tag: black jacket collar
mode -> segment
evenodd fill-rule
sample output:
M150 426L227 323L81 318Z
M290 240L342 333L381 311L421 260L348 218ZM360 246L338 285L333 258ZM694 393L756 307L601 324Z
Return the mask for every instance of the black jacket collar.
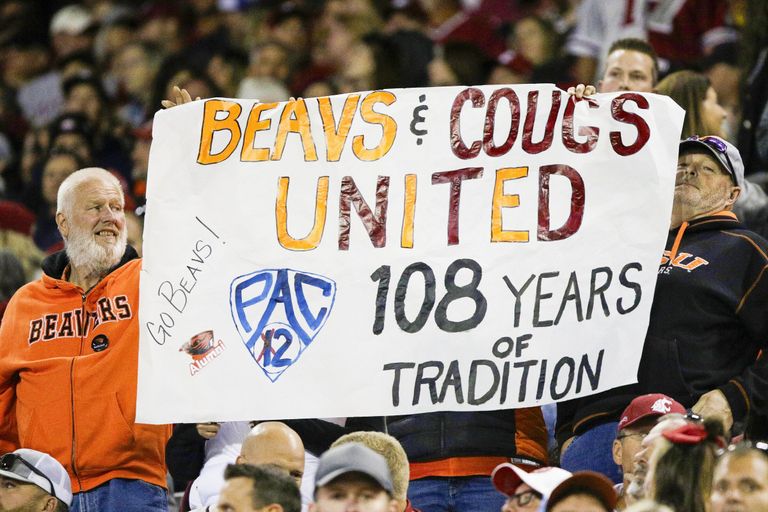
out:
M743 227L739 220L730 212L721 212L721 213L699 218L689 221L685 230L687 232L696 232L714 230L728 230L741 228ZM671 231L674 232L679 231L679 227Z

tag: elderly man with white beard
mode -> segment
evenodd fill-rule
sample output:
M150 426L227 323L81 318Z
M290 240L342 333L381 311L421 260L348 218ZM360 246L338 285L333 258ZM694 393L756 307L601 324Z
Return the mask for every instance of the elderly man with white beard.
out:
M72 511L167 511L165 450L171 427L135 424L138 347L138 304L141 261L132 247L127 246L123 192L117 179L105 169L89 168L74 172L62 184L58 192L56 222L64 240L65 250L45 258L42 278L23 287L12 297L0 329L0 454L24 447L49 453L65 466L72 482L73 500Z

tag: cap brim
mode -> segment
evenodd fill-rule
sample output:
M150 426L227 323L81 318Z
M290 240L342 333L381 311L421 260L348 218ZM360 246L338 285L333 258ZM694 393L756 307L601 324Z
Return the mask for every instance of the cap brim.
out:
M28 479L22 477L12 472L4 470L0 470L0 476L6 477L6 478L35 485L37 485L37 482L32 481Z
M370 474L367 471L355 468L341 468L329 473L320 479L316 480L315 485L315 489L329 484L334 480L344 475L352 473L357 473L365 476L375 482L385 491L391 496L393 495L393 489L388 489L386 483L381 481L381 480Z
M736 185L738 185L738 179L734 172L730 167L727 161L724 153L720 153L714 148L700 140L685 140L680 143L679 152L681 152L687 149L692 149L703 150L714 158L731 178Z
M617 428L617 432L624 429L632 426L645 419L653 417L658 418L668 413L661 413L649 411L636 417L622 425L621 423Z
M556 487L549 496L547 503L547 510L550 510L552 506L561 500L562 496L566 495L569 490L575 487L586 488L592 491L609 510L615 509L618 498L615 490L611 481L601 474L590 471L585 471L576 473Z
M523 483L523 470L509 463L502 463L494 469L491 477L494 487L500 492L508 496L511 496L520 484Z

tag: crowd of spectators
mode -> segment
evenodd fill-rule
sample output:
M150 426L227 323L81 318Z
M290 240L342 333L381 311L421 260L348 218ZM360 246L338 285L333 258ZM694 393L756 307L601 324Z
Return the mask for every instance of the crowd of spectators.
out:
M67 175L86 164L107 168L122 179L128 200L130 240L139 243L153 114L175 84L188 90L193 97L234 97L276 101L382 88L456 85L553 82L563 88L580 83L594 83L602 74L607 49L616 39L638 36L648 40L659 55L659 80L672 73L659 87L678 101L692 99L691 80L703 84L702 97L719 108L706 133L724 136L742 149L747 174L755 174L757 183L764 184L768 163L768 145L759 143L768 133L765 50L768 37L763 29L768 17L764 3L751 0L717 0L678 2L675 8L651 10L645 1L605 2L586 0L218 0L121 2L117 0L91 0L80 2L6 0L0 8L0 198L2 202L2 249L13 249L25 272L25 280L32 279L40 255L61 249L63 243L53 220L56 189Z
M753 232L768 234L768 29L768 4L761 0L687 0L675 2L576 0L215 0L81 1L5 0L0 3L0 319L16 289L40 277L42 260L65 247L57 214L61 184L79 168L100 167L109 170L123 189L128 244L140 254L153 115L179 86L194 98L225 97L279 101L385 88L553 82L563 89L580 84L596 84L600 93L620 90L653 91L672 97L687 113L681 137L713 134L733 144L726 152L742 159L741 200L734 209ZM586 472L533 473L530 481L515 468L489 480L501 494L495 498L509 510L561 510L564 503L589 502L599 510L623 509L636 501L635 510L768 510L768 464L762 444L726 449L730 435L742 436L745 426L738 418L735 426L684 417L653 434L658 414L639 425L610 424L608 443L614 442L611 466L618 471L619 492L607 494L605 477ZM177 426L168 451L175 479L170 490L187 491L182 506L206 506L195 481L221 435L232 427L240 438L221 448L233 459L219 458L209 494L236 511L240 491L251 497L253 510L270 505L267 481L289 498L285 510L297 508L290 480L281 476L275 440L269 449L248 450L274 428L292 440L291 448L319 456L344 429L299 422L280 426L217 425ZM390 472L382 472L379 459L355 468L349 460L365 461L369 454L340 457L342 468L371 477L350 491L349 499L361 500L359 493L379 496L382 510L438 510L409 501L407 459L396 439L397 453L391 457L383 451ZM37 478L19 458L31 455L21 450L20 457L0 459L0 479L37 485L35 497L45 507L63 507L57 484ZM613 45L628 38L649 42L650 76L611 74L611 57L617 51L645 49ZM331 472L325 480L307 481L304 502L323 496L343 474ZM553 422L548 420L552 452L546 464L559 465ZM763 499L736 506L737 496L761 492ZM238 465L257 465L258 472L223 466L237 458ZM410 461L419 478L436 476ZM363 436L359 441L376 451L379 441ZM318 512L336 510L330 504L313 505ZM385 418L380 431L394 426L414 435ZM321 457L318 475L329 473ZM743 482L750 475L763 475L763 480ZM318 458L307 456L314 473ZM627 448L635 435L637 447Z

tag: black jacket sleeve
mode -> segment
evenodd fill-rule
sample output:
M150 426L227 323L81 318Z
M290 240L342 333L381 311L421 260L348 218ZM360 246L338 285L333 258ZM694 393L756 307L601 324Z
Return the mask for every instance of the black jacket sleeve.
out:
M346 426L342 427L334 423L318 419L287 420L283 422L298 433L301 438L306 450L318 456L328 449L338 438L348 433L359 431L386 431L385 417L358 417L347 419Z
M169 471L174 481L174 486L179 492L184 490L188 482L197 478L203 466L205 454L205 439L199 435L196 429L196 424L178 424L173 426L173 432L166 446L166 460Z
M758 347L764 355L737 376L719 388L727 398L734 420L738 421L743 419L752 411L763 413L768 410L768 359L764 356L768 348L768 244L758 237L753 246L752 263L749 267L749 279L745 284L746 291L737 308L736 312L750 339L757 341Z
M315 455L318 456L328 449L333 442L349 431L345 428L333 423L318 419L303 419L301 420L284 420L285 424L298 433L304 444L305 449Z

